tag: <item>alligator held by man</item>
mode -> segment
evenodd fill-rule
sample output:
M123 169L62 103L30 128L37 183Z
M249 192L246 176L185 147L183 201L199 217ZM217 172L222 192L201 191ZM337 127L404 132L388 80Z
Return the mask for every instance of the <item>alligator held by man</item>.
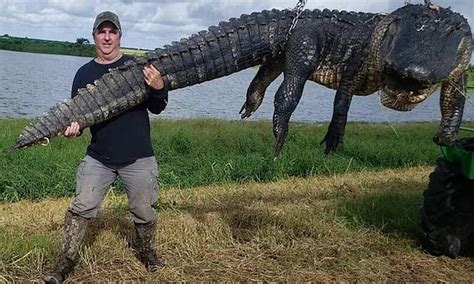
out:
M279 154L287 137L289 120L301 97L305 81L311 80L337 90L334 102L334 110L328 131L323 140L327 153L335 149L342 140L352 96L372 94L380 90L382 104L395 110L408 111L424 100L440 85L441 123L434 139L437 144L452 144L456 138L462 117L465 100L464 87L464 72L470 60L472 45L471 30L465 18L456 12L430 4L420 5L409 4L387 15L323 10L305 10L298 19L296 27L288 34L290 27L296 11L282 10L265 11L230 19L197 34L128 62L119 68L113 69L93 84L78 90L79 95L55 106L47 113L31 122L24 130L11 150L29 146L59 134L73 121L77 121L81 127L85 128L111 118L147 100L148 92L141 70L145 64L152 64L163 74L170 91L222 77L256 65L262 65L247 91L247 99L241 111L243 118L248 117L259 107L267 87L279 74L283 73L284 79L275 96L273 123L273 131L276 139L275 154Z

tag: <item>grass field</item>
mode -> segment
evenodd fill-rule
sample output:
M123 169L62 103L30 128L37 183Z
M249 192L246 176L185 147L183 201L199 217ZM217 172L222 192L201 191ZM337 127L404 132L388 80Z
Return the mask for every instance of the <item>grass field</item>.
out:
M220 183L254 181L272 181L284 178L297 176L327 175L364 170L377 170L425 165L431 165L439 154L439 148L431 141L437 127L437 123L381 124L348 123L344 146L335 153L325 157L320 143L327 129L327 124L314 124L292 123L286 145L280 157L275 160L272 153L274 144L271 123L267 121L173 120L156 120L151 122L152 128L152 141L160 163L160 182L163 188L177 187L183 188ZM71 140L61 137L53 139L48 147L38 146L12 153L0 153L0 200L9 201L65 196L71 195L74 190L76 165L84 155L86 147L91 138L86 130L84 135L78 139ZM23 127L28 123L24 120L0 120L0 149L12 145ZM464 125L473 127L472 122Z
M369 171L302 178L292 178L266 183L254 182L197 187L186 189L172 188L162 191L160 196L157 246L168 265L159 273L147 273L127 244L133 239L133 229L127 213L125 196L111 190L98 218L92 223L80 256L80 262L69 280L90 282L131 281L157 282L166 281L281 281L298 282L302 281L423 282L470 282L474 277L471 258L461 257L454 260L444 257L434 257L425 253L420 247L418 240L418 208L432 167L422 166L396 170ZM26 201L0 204L0 281L13 282L39 281L44 273L52 267L59 250L64 214L70 200L65 198L43 200L38 202Z
M70 281L143 281L147 282L168 281L368 281L464 282L474 279L471 259L464 256L455 260L427 255L419 245L418 213L421 197L436 158L440 156L439 148L430 141L437 128L437 123L381 124L350 123L347 127L344 147L327 157L319 144L328 125L292 123L287 144L281 156L274 160L272 154L273 141L270 122L203 120L155 120L151 122L153 146L161 161L158 239L155 243L168 264L163 270L153 274L147 273L135 256L128 244L133 241L133 227L127 211L127 199L120 189L120 183L114 184L97 219L93 220L82 249L79 264ZM12 153L0 153L0 257L0 282L40 281L45 272L53 266L60 247L64 214L70 200L73 190L76 163L83 157L90 136L86 133L78 139L54 138L48 147L38 146ZM0 120L0 149L10 145L27 120ZM471 121L463 126L474 127Z

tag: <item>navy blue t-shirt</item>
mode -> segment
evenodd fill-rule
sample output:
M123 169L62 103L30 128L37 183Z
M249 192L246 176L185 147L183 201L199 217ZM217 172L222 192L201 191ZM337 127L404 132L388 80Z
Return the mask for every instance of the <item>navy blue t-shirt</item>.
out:
M146 102L139 105L117 116L89 128L93 137L87 149L87 154L105 164L113 165L130 163L140 158L149 157L154 155L153 149L150 138L150 125L149 121L148 110L153 113L158 114L166 107L168 98L168 92L166 86L162 90L156 91L150 91L150 99ZM75 76L72 88L71 97L77 96L77 89L86 87L87 84L93 84L94 80L101 78L107 72L109 68L115 68L127 61L133 59L133 57L124 55L116 62L109 64L100 64L92 60L81 67L77 72Z

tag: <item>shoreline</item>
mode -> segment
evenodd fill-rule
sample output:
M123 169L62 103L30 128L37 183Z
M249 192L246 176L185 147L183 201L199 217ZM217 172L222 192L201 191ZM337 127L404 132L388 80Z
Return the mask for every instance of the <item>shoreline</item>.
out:
M156 115L149 113L149 117L150 121L168 121L172 122L189 121L211 121L235 123L272 123L272 118L256 119L253 118L249 119L231 119L208 117L204 116L200 117L180 117L180 118L168 116L164 114ZM362 124L385 125L423 124L435 124L439 123L439 119L428 120L393 121L381 121L359 120L350 120L346 123ZM298 121L290 120L290 124L316 125L320 125L329 124L330 119L326 120L310 121ZM8 120L15 121L22 121L29 122L39 117L37 116L29 118L22 117L18 117L0 116L0 121L4 121ZM463 119L463 123L470 123L474 122L474 119Z

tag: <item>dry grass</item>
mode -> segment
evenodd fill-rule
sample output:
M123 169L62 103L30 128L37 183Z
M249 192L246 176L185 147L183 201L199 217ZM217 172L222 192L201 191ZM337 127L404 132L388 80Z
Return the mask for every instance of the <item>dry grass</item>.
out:
M416 240L417 208L431 168L418 167L405 170L390 170L379 172L364 172L326 177L297 178L269 183L234 184L167 191L161 193L157 247L168 263L162 271L152 274L147 273L128 247L133 231L126 210L126 197L111 192L108 196L100 217L94 220L81 253L81 261L69 281L111 281L138 280L147 282L164 281L336 281L468 281L474 279L474 272L470 258L451 259L427 255L420 248ZM47 269L52 266L59 249L63 216L70 199L57 199L32 203L28 201L0 205L0 281L39 280Z

